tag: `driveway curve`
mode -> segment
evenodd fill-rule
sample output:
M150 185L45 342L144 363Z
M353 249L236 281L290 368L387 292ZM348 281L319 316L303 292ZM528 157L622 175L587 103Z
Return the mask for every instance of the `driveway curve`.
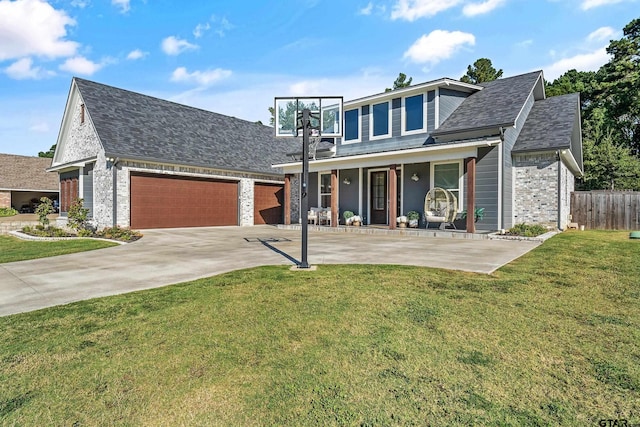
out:
M266 265L284 265L295 266L300 259L301 237L300 231L280 229L272 226L218 227L144 230L143 239L130 244L99 250L41 259L0 264L0 316L18 313L98 297L158 287L215 275L234 270ZM489 273L536 247L540 243L527 241L477 240L318 232L309 231L308 261L311 265L332 264L387 264L410 265Z

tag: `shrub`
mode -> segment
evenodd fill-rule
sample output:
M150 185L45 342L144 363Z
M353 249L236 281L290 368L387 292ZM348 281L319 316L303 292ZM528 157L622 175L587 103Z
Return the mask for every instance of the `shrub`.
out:
M536 224L530 224L520 223L522 224L517 224L509 230L509 234L526 237L534 237L538 236L547 232L546 228L540 225Z
M60 228L54 226L46 227L39 223L36 227L25 226L22 228L22 232L29 235L33 236L42 237L73 237L74 235Z
M52 200L46 197L41 197L40 202L34 212L38 215L40 224L45 228L48 227L50 222L47 216L55 212Z
M349 220L349 218L353 217L355 215L352 211L348 211L348 210L343 212L343 216L345 220Z
M18 211L10 207L4 207L0 208L0 217L4 217L13 216L18 214Z
M413 220L419 220L420 216L420 214L416 211L409 211L406 215L408 220L410 221Z
M69 227L77 231L88 229L88 217L89 209L83 207L83 198L78 198L73 201L70 206L67 213L68 217L68 223Z
M94 236L102 238L122 241L127 242L135 241L142 237L142 234L139 232L128 228L124 228L117 226L107 227L95 233Z

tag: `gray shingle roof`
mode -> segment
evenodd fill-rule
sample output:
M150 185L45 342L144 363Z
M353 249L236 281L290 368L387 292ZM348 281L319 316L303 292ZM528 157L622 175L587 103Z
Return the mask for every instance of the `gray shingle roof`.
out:
M52 159L46 158L23 156L8 154L0 154L0 189L13 190L32 190L57 192L59 188L58 179L58 174L54 172L46 172L46 169L51 166Z
M579 111L579 93L552 97L535 102L520 133L512 151L514 152L541 151L571 148L571 140L575 121Z
M497 127L507 125L513 125L527 98L533 89L542 72L537 71L508 78L499 79L494 81L481 84L485 88L466 98L462 103L444 122L441 126L432 133L433 136L484 128Z
M94 125L107 156L231 170L263 173L272 175L282 173L277 169L273 169L271 165L279 162L292 148L294 142L289 139L275 139L273 128L259 124L105 85L74 77L88 113Z

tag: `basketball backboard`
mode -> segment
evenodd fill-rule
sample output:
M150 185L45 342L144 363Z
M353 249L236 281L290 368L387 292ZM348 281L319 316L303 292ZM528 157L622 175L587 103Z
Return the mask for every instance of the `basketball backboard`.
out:
M343 128L342 124L343 118L343 97L276 97L274 107L275 121L275 137L294 137L298 136L298 130L301 129L301 115L304 108L309 109L311 126L314 131L314 136L335 137L342 137Z

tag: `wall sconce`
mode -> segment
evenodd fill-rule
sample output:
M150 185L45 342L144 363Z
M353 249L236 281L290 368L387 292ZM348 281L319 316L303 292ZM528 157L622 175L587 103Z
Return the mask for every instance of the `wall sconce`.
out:
M351 182L349 178L348 177L344 179L343 182L346 185L350 185Z
M415 173L411 176L411 180L413 180L415 182L419 181L420 178L419 177L417 173Z

